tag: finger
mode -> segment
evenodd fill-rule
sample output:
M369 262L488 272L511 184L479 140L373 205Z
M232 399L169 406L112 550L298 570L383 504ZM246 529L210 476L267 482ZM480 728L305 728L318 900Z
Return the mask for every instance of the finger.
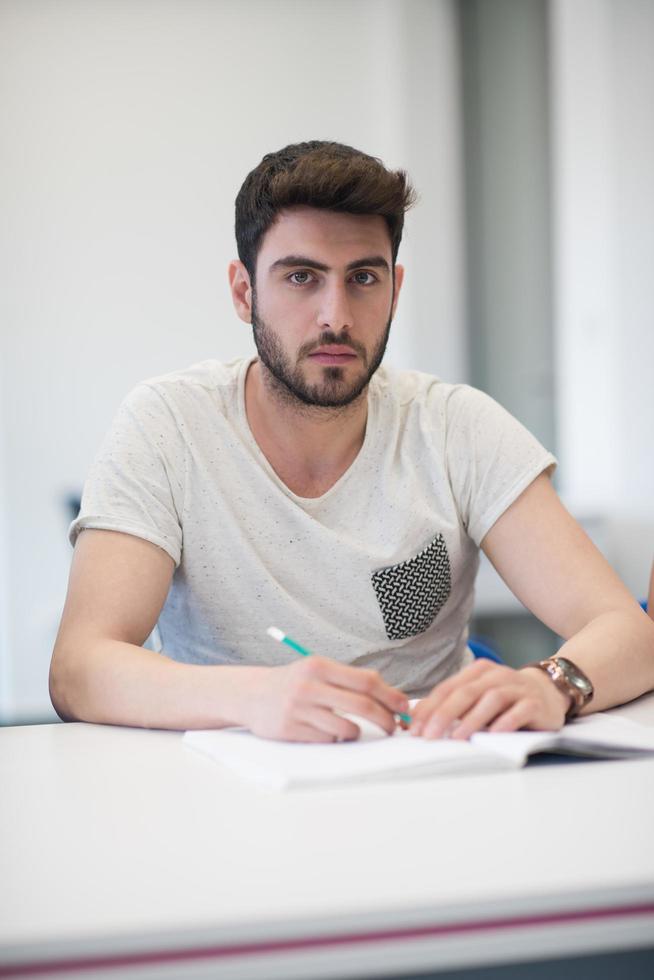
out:
M463 688L454 691L439 705L435 709L423 723L421 735L426 738L439 738L449 732L454 722L459 722L472 707L481 697L485 690L478 682L468 684Z
M411 713L412 720L410 728L411 734L421 734L425 724L434 713L437 713L440 707L456 690L460 688L460 684L451 683L452 679L448 679L448 681L442 682L434 688L428 696L420 700Z
M332 741L349 741L356 740L360 734L360 729L354 722L341 716L326 708L315 706L311 706L302 714L302 721L313 728L322 732L329 736Z
M412 729L423 724L440 705L454 692L462 685L450 682L454 679L448 679L448 681L442 682L433 689L428 696L420 700L414 708L412 712Z
M308 665L301 670L294 670L287 685L285 698L286 714L291 724L293 719L306 719L307 711L316 706L327 709L332 715L336 711L359 716L389 734L394 732L397 725L394 713L372 698L331 684L321 678L325 668L319 664L308 669ZM353 730L339 726L338 735L347 738L355 737L359 734L358 729Z
M538 705L535 699L529 698L523 698L506 711L497 717L489 729L490 732L507 732L516 731L522 728L537 727L536 718L538 710Z
M321 658L321 662L311 664L307 661L302 665L303 669L294 671L293 680L287 691L289 706L294 717L304 717L308 708L320 706L332 712L337 711L362 717L390 734L396 729L396 715L372 696L330 683L324 675L334 676L326 659ZM364 671L354 668L347 668L350 677L363 673L374 675L372 671ZM374 691L377 675L369 677L370 688ZM360 686L365 686L365 681L357 679Z
M443 702L449 695L458 689L467 685L472 681L482 681L487 682L491 676L496 677L496 671L507 672L507 668L502 665L498 665L486 660L480 659L469 665L450 677L438 683L426 698L422 699L416 707L413 713L416 718L424 720L436 706Z
M453 695L462 690L473 690L479 697L483 691L501 682L515 679L516 671L510 668L487 661L479 661L470 665L455 675L439 683L428 696L417 705L412 714L413 718L411 729L412 734L424 734L425 726L434 715L443 715L446 729L455 719L446 709L441 708Z
M307 721L294 720L293 722L283 727L279 733L273 737L283 741L298 742L325 743L332 743L337 741L337 737L329 732L319 727L315 727Z
M519 689L514 687L492 688L484 692L479 699L467 713L461 717L460 721L452 735L454 739L467 739L475 732L480 731L513 706L523 697L523 692Z
M353 691L375 700L392 713L406 713L408 709L408 698L400 691L386 683L377 671L345 665L326 658L311 658L320 661L320 675L322 679L333 685L349 691Z
M421 713L415 712L411 730L415 734L420 734L426 737L435 738L441 737L480 697L484 690L478 681L474 683L469 682L463 687L449 688L449 692L443 696L435 693L425 700L428 702Z
M328 684L316 685L312 699L314 703L325 708L366 719L381 728L389 734L393 733L397 726L396 715L371 697Z

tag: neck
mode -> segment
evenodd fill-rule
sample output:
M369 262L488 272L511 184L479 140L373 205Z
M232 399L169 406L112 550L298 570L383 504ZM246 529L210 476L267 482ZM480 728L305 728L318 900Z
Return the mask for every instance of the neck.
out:
M354 461L364 441L367 418L367 388L351 404L335 408L306 405L281 386L258 359L249 368L245 385L245 400L247 419L255 440L277 474L289 488L299 495L311 497L320 496L335 483Z

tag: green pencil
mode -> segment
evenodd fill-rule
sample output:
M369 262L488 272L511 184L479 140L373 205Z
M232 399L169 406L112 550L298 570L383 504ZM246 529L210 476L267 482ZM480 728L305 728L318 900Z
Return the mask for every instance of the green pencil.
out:
M311 652L295 641L278 628L271 625L267 630L267 634L277 641L286 645L301 655L306 657L311 655ZM399 712L395 712L398 718L407 725L411 723L411 715Z

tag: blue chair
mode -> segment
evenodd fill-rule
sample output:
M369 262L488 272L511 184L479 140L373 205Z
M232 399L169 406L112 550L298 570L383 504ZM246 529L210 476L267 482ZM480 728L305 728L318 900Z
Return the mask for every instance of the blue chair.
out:
M476 659L480 658L489 660L499 664L503 664L503 660L501 658L489 645L478 638L474 637L468 637L468 646Z

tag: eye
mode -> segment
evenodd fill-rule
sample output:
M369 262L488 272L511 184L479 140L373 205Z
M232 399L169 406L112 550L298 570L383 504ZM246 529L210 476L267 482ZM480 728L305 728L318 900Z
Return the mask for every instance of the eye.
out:
M313 276L308 270L301 270L290 274L287 278L291 285L296 286L304 286L312 280Z
M354 273L352 279L356 284L364 286L371 285L378 281L376 276L371 272L363 270Z

